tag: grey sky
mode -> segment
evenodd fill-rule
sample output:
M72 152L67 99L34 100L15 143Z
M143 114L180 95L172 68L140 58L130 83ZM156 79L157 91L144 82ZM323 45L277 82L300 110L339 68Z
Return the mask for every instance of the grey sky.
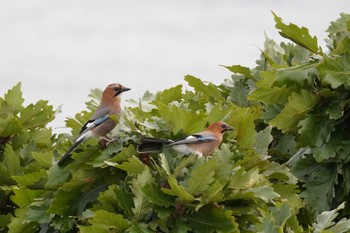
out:
M344 0L263 0L240 1L234 0L211 1L207 0L178 0L124 1L118 0L100 1L86 0L82 1L70 0L57 1L39 0L1 0L0 5L0 95L21 80L26 103L34 102L41 99L48 99L53 106L63 105L63 111L54 122L55 127L64 125L64 120L85 108L84 103L91 88L97 87L102 89L110 83L119 82L133 89L122 97L138 99L147 89L153 92L179 84L185 84L182 77L187 74L218 84L231 75L220 64L229 65L238 64L253 67L264 41L264 33L278 41L283 40L274 28L273 11L285 21L309 28L311 34L318 36L320 44L324 47L325 30L329 27L329 22L338 18L340 13L349 11L350 3Z

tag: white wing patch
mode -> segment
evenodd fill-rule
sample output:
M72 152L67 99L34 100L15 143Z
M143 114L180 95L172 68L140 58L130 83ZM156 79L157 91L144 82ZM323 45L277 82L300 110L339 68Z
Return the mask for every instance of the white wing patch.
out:
M80 134L78 138L77 137L76 141L80 141L80 140L84 141L84 140L93 136L93 134L91 130L86 130L81 134Z
M179 145L186 144L191 144L204 142L208 142L217 139L214 136L210 135L190 135L184 139L176 141L168 145L169 146Z

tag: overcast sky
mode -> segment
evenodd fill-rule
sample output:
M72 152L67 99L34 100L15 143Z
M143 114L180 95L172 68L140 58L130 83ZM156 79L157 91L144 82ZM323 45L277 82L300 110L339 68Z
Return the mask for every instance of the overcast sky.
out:
M284 21L307 27L312 35L316 35L324 49L325 31L331 21L337 19L341 12L349 13L350 5L349 0L253 0L247 1L239 0L149 0L130 0L126 1L116 0L59 0L0 0L0 96L21 80L26 104L42 99L46 99L55 106L63 105L62 112L54 122L55 127L64 126L64 119L72 116L85 108L84 102L88 100L87 96L91 88L105 88L109 83L118 82L133 89L122 97L137 99L147 90L154 92L179 84L186 84L183 80L184 75L190 74L207 81L219 84L225 79L230 77L230 73L219 65L230 65L239 64L253 68L265 38L264 33L279 42L283 40L277 33L271 10L281 17Z

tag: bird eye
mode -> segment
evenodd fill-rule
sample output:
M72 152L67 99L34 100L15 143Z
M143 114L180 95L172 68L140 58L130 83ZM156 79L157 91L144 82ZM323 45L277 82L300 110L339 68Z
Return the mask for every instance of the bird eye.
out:
M117 96L122 93L122 91L120 87L116 87L114 88L115 94L114 96Z

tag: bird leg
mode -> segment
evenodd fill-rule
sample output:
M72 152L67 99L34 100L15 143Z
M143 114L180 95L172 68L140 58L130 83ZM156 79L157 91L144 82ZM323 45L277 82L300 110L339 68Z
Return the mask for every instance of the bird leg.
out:
M113 142L119 139L117 138L110 138L106 136L103 136L98 139L100 139L99 144L102 148L107 148L108 145Z
M102 146L100 147L104 149L108 147L107 146L111 143L111 139L105 136L103 136L98 139L100 139L99 141L99 145Z

